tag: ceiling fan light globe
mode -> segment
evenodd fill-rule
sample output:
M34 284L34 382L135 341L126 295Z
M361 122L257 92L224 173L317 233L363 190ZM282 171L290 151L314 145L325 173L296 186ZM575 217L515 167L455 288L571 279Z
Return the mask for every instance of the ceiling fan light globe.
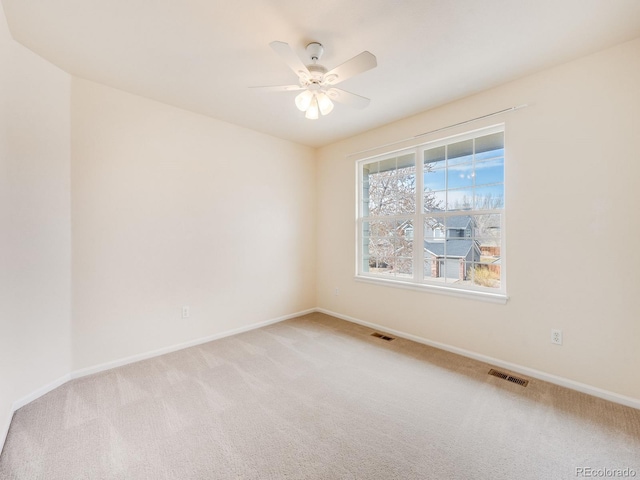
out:
M333 102L330 99L325 93L321 93L316 96L320 111L322 115L328 115L333 110L334 106Z
M313 93L308 90L304 91L295 97L295 103L298 109L303 112L307 111L311 104L314 97Z
M318 102L315 96L313 96L311 103L306 111L305 117L308 119L312 119L313 120L318 119L319 115L319 109Z

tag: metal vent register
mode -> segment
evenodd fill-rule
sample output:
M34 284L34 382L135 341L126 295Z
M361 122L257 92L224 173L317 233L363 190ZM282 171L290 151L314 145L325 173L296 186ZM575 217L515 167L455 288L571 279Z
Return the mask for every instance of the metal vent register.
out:
M394 337L392 337L376 332L372 333L371 336L373 336L377 338L379 338L386 341L390 341L394 340Z
M528 385L529 381L494 369L490 369L488 374L496 377L501 378L510 382L515 383L524 387Z

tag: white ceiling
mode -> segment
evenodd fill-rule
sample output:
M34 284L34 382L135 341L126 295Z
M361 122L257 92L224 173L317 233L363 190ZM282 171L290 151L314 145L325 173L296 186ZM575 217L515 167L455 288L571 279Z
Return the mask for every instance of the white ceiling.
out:
M12 35L19 42L71 74L166 103L306 145L321 146L477 92L533 72L640 36L640 0L324 0L316 2L293 0L2 0ZM296 84L296 77L268 45L275 40L288 42L305 61L305 44L316 40L326 48L321 63L330 69L366 49L376 55L379 67L345 81L340 88L371 98L371 105L362 111L338 104L330 115L314 121L305 119L294 105L295 92L269 92L254 90L249 86Z

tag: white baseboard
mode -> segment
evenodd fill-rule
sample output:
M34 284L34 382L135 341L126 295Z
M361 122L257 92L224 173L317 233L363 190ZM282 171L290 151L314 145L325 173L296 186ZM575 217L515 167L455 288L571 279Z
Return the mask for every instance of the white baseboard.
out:
M20 408L24 406L69 381L71 377L70 374L66 374L54 381L46 385L15 401L12 405L9 413L8 418L0 431L0 452L1 454L7 436L14 413Z
M13 409L9 414L7 420L6 420L4 425L2 425L2 429L0 431L0 455L1 455L6 439L10 426L13 416Z
M199 338L147 352L116 360L71 372L71 380L118 367L166 354L219 339L242 333L293 318L315 312L318 310L314 308L307 310L248 325L246 326Z
M71 374L65 374L54 381L42 387L19 399L13 403L12 409L12 413L31 402L57 388L65 383L71 379Z
M71 380L150 358L158 356L205 343L222 338L234 335L259 328L304 315L316 312L316 308L306 310L226 331L216 334L169 346L143 353L82 369L71 372L17 400L13 404L7 420L0 431L0 454L2 451L10 426L13 415L15 411L58 387Z
M321 308L317 308L316 311L322 313L354 323L392 334L400 337L476 360L541 380L613 402L640 410L640 400L612 392L596 387L544 372L460 348L433 341L384 326L369 322Z

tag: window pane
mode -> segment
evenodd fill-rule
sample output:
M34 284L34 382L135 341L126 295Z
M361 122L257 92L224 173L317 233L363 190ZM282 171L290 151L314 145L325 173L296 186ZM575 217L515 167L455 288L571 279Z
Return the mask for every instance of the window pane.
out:
M413 271L413 222L409 219L388 221L383 220L377 221L363 222L363 258L367 257L367 267L362 270L375 274L399 276L411 276Z
M476 161L480 161L491 160L505 157L504 156L504 148L499 148L499 149L476 153L475 157Z
M473 188L469 188L465 189L461 189L449 190L447 194L447 211L465 210L469 210L473 208L474 202L473 203L474 193Z
M438 279L443 282L453 284L463 282L462 278L464 275L464 260L459 258L442 257L438 257L437 260L432 259L431 264L431 269L429 273L430 278L434 279Z
M425 212L436 212L445 210L446 200L446 191L436 191L432 192L426 192L423 199L424 203L423 202Z
M425 240L430 240L439 239L444 240L445 236L445 222L444 217L426 217L424 221L424 236Z
M475 183L477 186L485 184L504 183L504 157L499 157L488 161L476 162L475 167Z
M445 145L440 147L436 147L431 149L425 150L424 155L424 161L425 165L429 163L434 162L444 161L446 158L446 149Z
M424 151L423 197L423 211L427 212L439 210L444 210L446 204L445 202L446 196L445 192L446 188L446 148L444 146Z
M425 163L424 180L424 186L425 190L442 190L446 188L446 163L442 160L441 162Z
M393 267L393 272L396 276L409 278L413 276L413 257L396 257Z
M424 244L423 253L424 257L423 266L423 276L432 280L445 281L446 279L444 266L445 236L446 229L445 224L445 218L441 216L430 216L424 218Z
M473 139L463 141L451 144L447 146L447 158L448 166L464 163L468 163L472 161L473 151Z
M501 214L488 214L486 215L476 215L473 217L474 221L474 237L477 239L482 239L487 242L492 242L496 245L500 245L501 235Z
M475 175L473 163L467 163L448 167L447 174L448 182L447 187L451 189L452 188L465 187L474 185L474 177Z
M501 285L501 265L498 263L476 262L478 263L473 263L468 266L467 273L468 281L475 286L486 287L494 289L499 289Z
M393 215L405 213L413 213L415 210L415 175L407 176L397 176L386 172L370 176L368 211L370 216Z
M453 269L451 268L456 266L447 261L443 257L439 257L428 252L425 252L425 256L423 268L423 277L430 280L445 283L453 283L454 279L447 275L447 271Z
M456 215L447 218L445 223L446 227L446 238L471 238L474 233L474 220L473 216L467 215L460 216Z
M497 185L479 187L475 189L475 200L474 204L476 209L489 209L504 208L504 184L499 184Z
M404 169L408 168L415 172L415 155L412 151L412 153L402 155L396 158L397 162L397 168L401 174Z
M362 199L361 208L361 216L366 217L368 217L370 212L369 203L369 198L367 197Z
M493 134L483 136L475 139L475 145L476 159L487 158L495 156L496 152L503 154L504 144L504 132L498 132Z
M409 154L363 165L363 182L361 187L362 195L362 216L376 216L395 215L415 212L415 198L416 194L415 183L415 160L413 154Z

